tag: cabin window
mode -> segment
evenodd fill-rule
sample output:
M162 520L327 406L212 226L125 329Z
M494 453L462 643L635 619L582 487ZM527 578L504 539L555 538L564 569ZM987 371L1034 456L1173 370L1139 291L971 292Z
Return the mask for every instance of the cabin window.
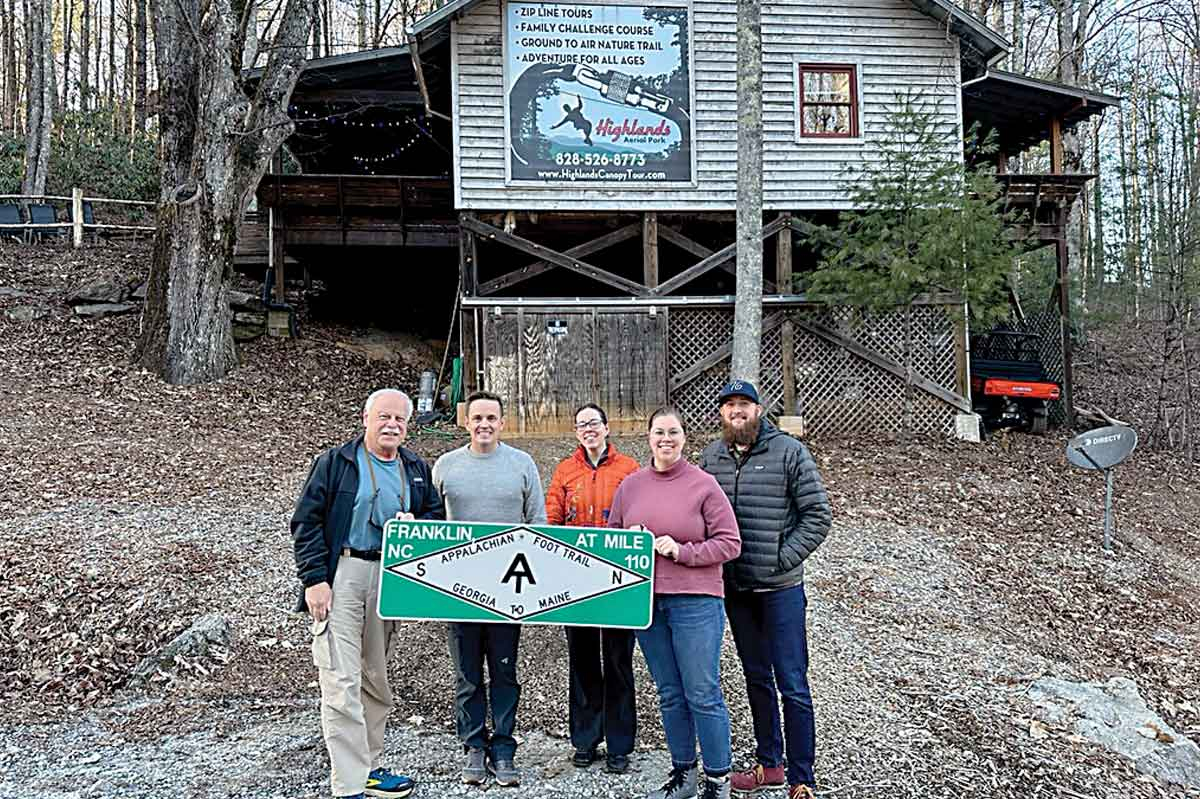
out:
M797 65L798 75L798 128L800 138L857 138L859 134L858 103L858 91L855 65L812 64L801 63Z

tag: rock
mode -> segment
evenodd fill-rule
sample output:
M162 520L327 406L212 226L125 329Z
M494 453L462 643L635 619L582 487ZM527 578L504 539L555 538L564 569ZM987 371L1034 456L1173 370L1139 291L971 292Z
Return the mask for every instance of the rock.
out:
M261 300L257 295L247 292L230 289L227 293L230 306L236 311L246 311L262 313L266 310Z
M265 327L266 321L266 317L264 313L260 313L241 311L233 313L233 321L235 324L252 325L257 325Z
M103 303L76 305L73 309L76 315L84 317L103 317L123 314L137 311L139 306L128 303L105 302Z
M148 282L143 282L134 288L131 294L131 298L144 301L146 297L148 289Z
M1042 719L1053 725L1071 724L1078 735L1107 749L1131 759L1138 771L1167 782L1200 789L1200 747L1173 729L1147 706L1133 681L1115 676L1106 683L1077 683L1044 677L1031 684L1029 695Z
M136 684L144 683L160 669L172 669L176 657L181 656L197 657L206 654L212 645L228 646L231 639L231 633L228 623L224 617L217 614L207 614L200 617L185 631L178 636L157 653L144 658L134 669L131 674L131 683Z
M68 295L67 302L72 305L91 304L119 304L131 296L128 286L122 281L111 278L103 278L80 286Z
M25 323L40 319L48 315L48 310L42 307L30 306L16 306L6 310L6 316L11 322Z
M235 340L239 342L244 342L251 341L265 335L265 325L243 325L234 323L232 327L232 334Z
M29 298L33 297L34 295L24 290L1 286L0 287L0 297Z

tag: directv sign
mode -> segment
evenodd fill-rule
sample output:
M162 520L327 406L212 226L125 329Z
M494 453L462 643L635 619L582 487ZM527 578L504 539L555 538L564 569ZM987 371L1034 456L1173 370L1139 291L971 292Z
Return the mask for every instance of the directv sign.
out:
M1104 471L1106 481L1106 490L1103 546L1106 551L1112 550L1113 513L1112 508L1113 484L1113 467L1125 460L1135 449L1137 442L1137 433L1131 428L1120 424L1090 430L1077 436L1068 443L1066 453L1068 460L1080 468Z
M1076 466L1087 469L1107 470L1125 460L1134 450L1138 440L1136 432L1132 428L1119 425L1113 425L1092 430L1075 437L1067 446L1066 453L1069 461Z
M651 534L638 530L490 524L464 522L391 520L385 527L378 612L383 619L463 621L617 627L643 630L650 625L653 594L653 540Z

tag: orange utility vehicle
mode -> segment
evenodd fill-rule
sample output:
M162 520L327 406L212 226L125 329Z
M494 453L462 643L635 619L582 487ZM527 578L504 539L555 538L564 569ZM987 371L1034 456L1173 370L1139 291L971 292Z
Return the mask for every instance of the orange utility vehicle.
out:
M1061 399L1061 386L1047 376L1041 356L1041 338L1034 334L1003 330L994 330L972 338L970 371L973 407L988 430L1011 428L1039 434L1046 432L1049 414L1049 403Z

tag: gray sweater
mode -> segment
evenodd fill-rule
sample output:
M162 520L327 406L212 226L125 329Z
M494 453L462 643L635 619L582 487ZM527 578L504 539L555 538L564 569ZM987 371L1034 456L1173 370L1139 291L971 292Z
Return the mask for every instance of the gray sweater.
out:
M447 452L436 461L432 474L433 484L446 503L446 519L473 522L547 524L543 491L536 464L527 453L500 442L496 450L485 455L474 452L467 446Z

